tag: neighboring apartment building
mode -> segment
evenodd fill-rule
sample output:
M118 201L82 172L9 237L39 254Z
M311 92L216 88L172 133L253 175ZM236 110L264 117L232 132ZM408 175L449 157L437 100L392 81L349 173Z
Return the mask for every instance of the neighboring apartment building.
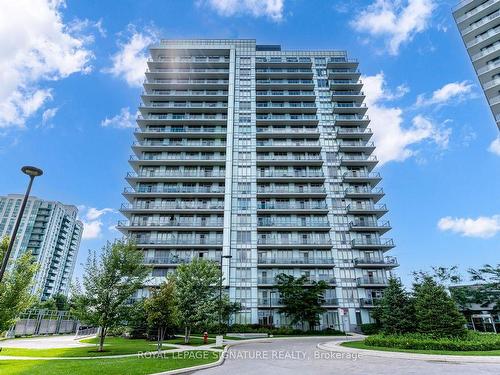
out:
M394 245L392 240L381 236L391 229L388 222L378 220L388 212L386 206L378 203L385 193L377 186L381 180L380 173L371 171L377 165L364 99L357 61L348 58L345 51L282 51L279 45L256 45L255 40L166 40L151 48L144 88L130 162L133 169L126 178L131 187L125 189L124 195L129 202L120 209L129 221L119 223L118 228L136 240L152 270L149 285L158 285L180 263L199 257L220 262L222 256L233 256L222 261L225 287L232 301L240 301L244 309L233 318L235 323L283 324L285 318L278 313L279 301L275 286L275 276L284 273L327 282L329 287L325 295L327 312L323 315L321 326L354 329L357 324L371 322L370 312L387 284L389 270L397 265L395 258L384 256ZM137 297L149 293L145 287Z
M11 255L12 260L16 258L27 251L31 252L35 258L39 268L34 280L33 293L37 294L41 300L45 300L58 293L68 294L70 284L76 260L83 229L83 224L77 218L78 209L74 206L67 205L54 201L47 201L31 196L28 201L16 238ZM0 237L11 236L24 195L10 194L6 196L0 196Z
M500 0L464 0L458 4L453 13L454 17L471 60L487 99L497 125L500 130Z

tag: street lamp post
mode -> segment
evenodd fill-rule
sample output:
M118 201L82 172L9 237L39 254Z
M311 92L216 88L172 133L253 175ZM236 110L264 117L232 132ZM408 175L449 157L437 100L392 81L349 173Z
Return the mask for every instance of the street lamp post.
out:
M273 294L277 294L276 293L275 291L270 291L269 296L270 294L269 303L269 325L271 329L273 325L273 317L272 302L272 298Z
M20 224L28 199L31 189L34 178L43 174L42 170L38 168L30 166L23 166L21 169L22 172L29 176L30 180L22 203L16 221L10 240L7 250L3 258L0 270L0 283L2 280L7 267L10 256L16 237Z
M223 273L223 259L230 259L233 257L230 255L221 255L220 268L220 279L219 300L219 334L222 334L222 293Z

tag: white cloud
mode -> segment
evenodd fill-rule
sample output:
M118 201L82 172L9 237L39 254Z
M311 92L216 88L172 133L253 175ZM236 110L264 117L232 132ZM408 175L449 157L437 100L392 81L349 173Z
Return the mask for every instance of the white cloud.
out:
M391 55L397 55L402 44L406 43L412 40L415 35L423 31L427 28L434 9L436 5L434 0L413 0L401 1L377 0L364 10L351 22L351 26L358 32L365 32L373 36L385 38L388 50Z
M377 155L381 165L390 161L403 161L417 153L411 146L427 141L434 142L438 147L446 148L451 134L451 129L436 125L428 118L421 115L417 115L413 117L410 126L404 126L404 112L402 108L395 106L389 106L383 103L389 101L399 98L408 92L407 86L399 86L395 93L386 88L384 73L382 72L374 76L369 76L363 77L364 87L363 89L366 95L366 101L368 108L368 114L371 120L370 126L374 134L374 141L377 147Z
M499 156L500 156L500 136L496 136L498 137L494 140L493 140L488 149L488 151L489 151Z
M463 81L461 82L454 82L446 84L438 90L435 90L430 98L426 98L424 94L422 94L417 97L416 106L435 105L444 104L448 103L452 101L461 101L471 96L474 85L467 81Z
M490 217L478 217L477 219L465 218L459 218L445 217L440 219L438 223L438 228L443 231L450 231L461 234L463 236L469 237L490 238L496 235L500 230L500 215L494 215Z
M53 108L49 108L44 111L42 115L42 126L47 127L52 127L51 121L55 116L57 113L59 108L55 107Z
M106 118L101 122L101 126L106 127L110 127L117 128L121 129L132 128L136 127L136 119L138 112L134 114L130 112L128 107L120 109L120 113L111 118Z
M144 33L137 32L133 25L129 25L128 31L131 35L127 42L119 42L119 51L111 57L113 66L102 70L103 72L112 74L113 76L121 78L125 80L130 87L141 87L144 79L144 74L146 70L148 53L147 48L158 39L156 31L152 30L151 28L147 28Z
M17 0L3 2L0 16L0 128L19 127L24 127L26 121L52 99L52 89L45 87L47 82L63 79L74 73L88 73L91 69L89 62L93 57L92 53L87 47L88 39L82 35L78 35L67 25L63 21L60 10L66 5L61 1L37 0Z
M206 5L214 9L219 15L226 16L243 15L248 14L255 17L259 17L264 16L269 18L274 21L278 22L283 19L284 4L284 0L201 0L197 2L200 5Z
M116 212L114 209L108 208L99 209L92 207L88 207L84 205L79 205L78 209L81 213L80 217L84 227L83 232L82 239L86 240L100 238L102 235L103 221L101 220L104 215L110 213Z

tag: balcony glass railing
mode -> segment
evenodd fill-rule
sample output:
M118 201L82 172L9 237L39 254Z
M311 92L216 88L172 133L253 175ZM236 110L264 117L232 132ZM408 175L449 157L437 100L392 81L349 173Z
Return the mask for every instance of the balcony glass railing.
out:
M289 90L276 91L268 90L257 90L256 93L257 96L315 96L315 95L314 91Z
M133 143L132 146L191 146L189 147L198 146L226 146L226 141L217 141L201 140L203 141L195 140L180 140L176 141L168 140L159 140L157 141L147 140L142 142L138 141Z
M200 259L198 256L186 257L170 256L172 257L148 257L143 260L144 264L151 265L157 265L176 264L180 264L189 263L196 259ZM220 262L220 257L203 257L202 259L216 262Z
M155 69L150 69L146 72L155 73L209 73L229 73L229 69L221 68L153 68Z
M389 228L391 226L390 225L389 221L379 222L375 220L356 220L349 222L349 226L355 228L359 227L363 228L364 227L385 228Z
M285 58L277 57L257 57L256 59L256 63L310 63L311 59L308 57L289 57Z
M385 204L376 205L376 204L365 203L363 204L353 203L348 205L346 208L349 211L387 211L387 208Z
M345 194L358 194L379 195L383 194L383 189L381 188L376 189L372 189L368 187L350 187L344 190Z
M168 187L140 186L135 189L131 188L125 188L124 191L126 193L134 193L132 192L141 193L224 193L225 190L224 187Z
M122 204L122 210L158 210L181 209L224 209L224 203L200 202L173 202L175 203L143 204Z
M360 121L369 120L369 117L366 115L354 115L356 114L350 115L342 115L338 114L333 116L334 120L341 121Z
M174 171L164 172L160 171L156 172L148 171L146 172L142 172L138 173L132 172L127 173L127 177L131 178L152 177L225 177L225 172L221 171L204 172L202 171Z
M295 141L283 141L271 140L259 141L259 139L256 143L257 147L261 146L262 147L270 146L289 147L293 146L296 147L320 147L320 146L319 142Z
M305 221L297 220L281 220L265 219L259 218L258 222L258 226L267 227L329 227L329 222L324 220L303 220Z
M272 127L257 127L256 132L259 133L274 133L278 134L285 133L319 133L318 129L314 127L284 127L280 128Z
M364 96L364 92L363 91L355 90L332 90L329 92L333 95L331 96Z
M370 264L377 265L396 265L398 260L394 257L388 256L386 257L366 257L356 258L355 257L354 262L356 265L361 264L372 265Z
M285 85L290 84L297 84L312 85L313 81L312 80L302 79L257 79L256 82L258 84L281 84Z
M372 155L373 156L361 155L344 155L339 158L340 162L377 162L377 160L376 156Z
M229 91L223 90L151 90L151 92L142 92L142 95L173 96L203 96L201 97L208 96L227 96Z
M388 246L393 247L394 245L393 239L377 238L368 239L364 238L366 239L353 239L352 242L352 246L377 246L386 247Z
M469 26L465 28L460 32L463 36L473 31L486 24L499 17L500 15L500 10L498 10L486 17L478 21L473 23Z
M360 298L360 306L363 307L372 307L377 305L381 299L382 298Z
M267 209L274 210L272 209L279 210L281 209L286 210L301 210L328 209L326 202L316 203L307 202L297 203L269 203L257 203L257 209Z
M230 82L229 81L225 79L153 79L149 80L149 79L144 81L145 84L201 84L222 84L226 85Z
M171 245L222 245L222 238L218 239L214 238L169 238L165 239L157 238L153 238L145 236L136 236L134 238L138 245L144 244Z
M477 36L472 40L466 43L466 48L470 48L490 38L499 34L500 32L500 26L498 26L494 28L489 30L488 32L481 34Z
M316 281L314 282L324 281L327 283L332 284L336 284L336 280L335 277L328 275L312 275L307 277L307 279L306 283L309 282ZM258 277L258 284L275 284L277 283L274 277ZM298 278L302 275L293 275Z
M200 154L196 155L170 155L143 155L142 157L138 157L134 155L131 155L129 160L134 161L163 161L174 160L178 161L185 160L204 160L225 161L226 158L225 155L204 155Z
M362 84L362 82L361 80L357 80L339 79L331 79L333 80L329 80L330 85L346 85L344 84L353 85L357 85Z
M268 160L289 161L306 161L311 160L313 161L322 160L321 156L320 154L298 155L266 155L258 154L257 156L257 160Z
M184 103L176 103L166 102L160 103L156 103L145 103L139 106L141 107L150 108L187 108L185 109L194 108L200 109L221 108L227 108L227 103L190 103L192 102Z
M267 102L263 103L261 102L257 102L256 104L256 108L316 108L316 107L315 103L303 102L305 103L299 103L277 102Z
M360 135L372 134L372 132L370 128L365 128L354 127L350 128L339 128L336 130L338 134L343 135L341 134Z
M274 177L283 178L295 178L310 177L314 178L315 177L324 177L323 171L319 170L317 171L289 171L285 172L271 171L262 171L258 172L257 177L265 178L269 177L270 178Z
M312 194L316 193L323 194L327 192L324 187L281 187L274 186L270 187L258 186L257 193L282 193L303 194L301 193L308 194Z
M318 120L318 117L315 115L294 115L290 114L290 115L265 114L257 114L256 119L259 120L288 120L286 121L293 120Z
M223 220L179 220L175 219L173 220L166 220L158 221L150 220L145 222L140 220L138 221L118 221L118 226L144 227L223 227Z
M228 115L220 114L188 114L184 115L166 114L152 114L145 116L140 115L136 118L139 120L226 120Z
M381 277L372 277L364 276L366 277L361 277L356 279L358 285L387 285L388 282L387 279L385 279Z
M318 246L323 245L331 245L331 240L327 238L304 238L290 239L274 237L268 237L264 238L258 238L258 244L265 245L285 245L289 246L298 245L314 245Z
M179 56L175 57L167 56L160 56L154 59L148 58L149 63L150 62L206 62L222 62L226 63L230 62L230 58L222 56Z
M163 133L169 133L167 132L176 133L220 133L225 134L228 130L224 127L170 127L146 127L143 131L141 128L137 128L134 130L138 133L142 132Z
M319 264L334 264L334 258L322 258L312 257L302 258L298 257L292 258L279 257L271 258L266 257L266 258L258 258L258 264L264 264L269 265L278 264L276 265L283 264L306 264L310 265Z

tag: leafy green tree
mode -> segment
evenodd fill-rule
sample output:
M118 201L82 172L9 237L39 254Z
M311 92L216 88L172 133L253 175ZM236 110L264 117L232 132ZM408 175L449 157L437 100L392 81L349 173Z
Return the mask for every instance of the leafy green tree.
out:
M130 306L127 313L127 319L126 326L131 338L144 338L149 332L147 318L147 313L144 306L145 298L134 301Z
M149 272L148 268L143 265L143 256L133 243L125 241L116 241L103 247L99 256L94 252L89 255L83 277L83 291L79 283L75 285L73 293L75 304L74 313L84 322L101 327L99 346L99 351L102 352L106 335L110 328L115 328L127 320L127 314L130 309L127 303L136 291L141 288Z
M242 307L241 303L239 302L231 302L228 295L223 295L222 298L222 305L221 309L222 317L222 321L227 323L228 327L230 322L231 316L240 311L241 311Z
M289 317L292 325L301 323L304 330L304 323L307 322L310 330L314 329L315 326L319 324L320 317L326 310L323 306L325 300L324 293L328 288L328 284L324 281L309 281L305 275L298 278L283 273L276 276L277 287L280 297L280 301L283 306L278 310ZM311 286L304 286L307 282Z
M31 252L26 252L16 259L12 265L4 274L3 280L0 283L0 332L8 330L14 323L19 314L28 308L33 304L35 296L31 292L31 288L33 284L33 278L38 268L34 262ZM6 255L9 242L8 237L3 237L0 243L0 263Z
M412 301L409 294L407 293L399 279L392 277L389 280L388 286L384 291L383 296L374 310L373 315L374 318L379 321L383 332L387 334L399 334L415 331L415 314Z
M220 281L220 270L218 264L215 262L202 259L196 259L189 263L179 265L175 274L175 282L176 296L180 323L185 331L184 343L189 343L191 331L193 327L203 325L208 326L211 322L215 322L218 316L219 309L218 309Z
M59 293L48 299L44 301L38 301L31 307L38 309L42 309L62 311L68 311L70 308L70 302L67 296Z
M173 332L178 323L178 312L176 303L175 284L172 277L170 280L161 284L159 288L152 290L151 296L144 301L144 307L146 312L149 328L157 328L157 348L159 354L161 351L164 338L167 332Z
M466 332L465 326L466 322L464 317L458 310L456 303L447 292L445 287L437 282L431 276L424 276L420 282L416 282L413 287L414 295L414 302L417 332L434 336L435 337L462 337Z
M487 264L477 270L473 269L468 270L471 276L471 280L478 283L472 288L468 288L468 299L473 301L473 302L481 304L482 307L492 306L492 312L496 313L500 312L500 264L492 265Z

